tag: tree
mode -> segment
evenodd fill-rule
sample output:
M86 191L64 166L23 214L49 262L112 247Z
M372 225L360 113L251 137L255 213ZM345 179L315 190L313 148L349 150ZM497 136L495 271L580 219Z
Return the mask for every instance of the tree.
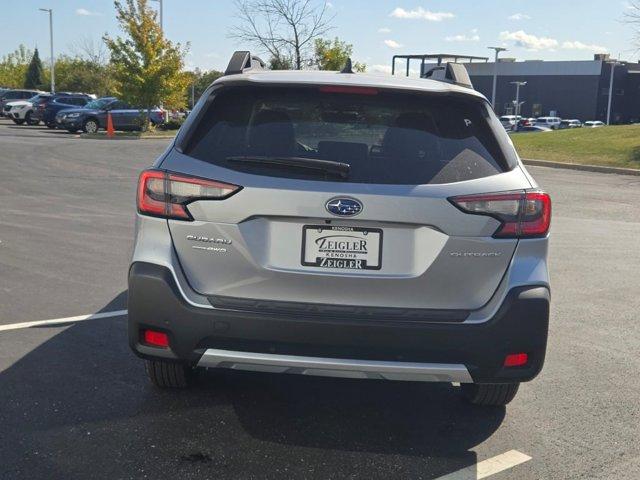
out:
M43 68L42 63L40 59L39 54L37 47L36 47L26 72L24 84L24 88L35 89L39 89L43 84Z
M22 88L24 84L27 67L34 53L21 44L15 51L4 56L0 61L0 86L15 88Z
M72 57L63 55L57 58L55 68L57 89L61 91L68 91L89 93L93 93L99 96L106 96L115 95L117 88L116 82L112 78L109 65L101 64L93 61L88 58L84 58L77 56Z
M337 37L332 41L327 39L317 38L314 43L314 59L313 63L317 66L319 70L341 70L345 65L347 61L352 55L353 45L340 41ZM358 72L364 72L366 69L366 64L359 63L354 63L353 69Z
M197 102L200 97L209 86L217 79L223 76L223 72L217 71L218 70L204 71L197 68L192 72L189 72L190 78L187 95L189 98L189 104L191 107L191 97L193 92L194 102Z
M331 23L334 17L327 14L327 4L323 3L319 6L314 6L311 0L235 0L240 24L231 30L230 37L246 42L266 51L278 66L286 65L286 58L292 58L294 67L298 70L302 69L305 62L305 56L311 48L314 40L331 30Z
M189 74L183 71L185 56L190 45L175 44L165 38L157 20L156 12L148 4L148 0L127 0L123 2L116 0L114 4L116 9L118 22L126 37L111 38L108 34L103 37L111 56L111 68L116 85L116 93L125 101L148 109L161 104L170 108L178 108L186 105L186 92L191 80Z
M284 56L280 57L272 56L269 61L269 68L272 70L293 70L293 61L290 57Z

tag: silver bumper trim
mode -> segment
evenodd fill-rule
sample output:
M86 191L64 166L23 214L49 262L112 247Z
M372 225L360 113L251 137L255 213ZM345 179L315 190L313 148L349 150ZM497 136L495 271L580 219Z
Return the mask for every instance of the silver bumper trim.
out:
M311 357L257 353L211 349L207 349L202 356L198 363L198 367L215 368L223 368L274 373L287 373L320 376L365 379L377 379L430 382L447 382L474 383L465 365L457 364L418 363Z

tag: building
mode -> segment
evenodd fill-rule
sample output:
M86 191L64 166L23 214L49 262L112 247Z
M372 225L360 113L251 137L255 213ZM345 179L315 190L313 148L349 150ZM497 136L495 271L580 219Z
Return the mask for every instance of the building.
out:
M571 119L607 121L611 73L614 67L613 94L611 104L611 123L632 123L640 121L640 63L611 61L608 55L597 54L592 61L524 61L518 62L513 59L501 59L498 63L496 101L495 109L497 114L514 114L515 108L516 86L511 82L527 82L520 90L520 114L525 117L534 117L551 115ZM449 61L458 61L465 64L475 88L491 100L495 64L484 58L438 54L434 55L410 55L394 57L394 66L396 59L421 60L420 68L423 74L436 65Z

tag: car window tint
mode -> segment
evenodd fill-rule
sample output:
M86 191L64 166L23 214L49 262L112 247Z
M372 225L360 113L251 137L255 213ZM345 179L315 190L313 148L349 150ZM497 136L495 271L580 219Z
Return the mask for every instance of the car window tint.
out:
M302 157L348 163L351 167L348 181L358 183L399 184L447 183L484 177L510 170L515 164L515 153L506 138L506 132L486 103L478 99L422 94L409 94L381 91L374 95L325 93L313 88L300 89L239 87L225 90L216 97L196 128L191 144L186 152L196 158L228 168L256 174L302 178L310 177L309 173L299 169L278 169L227 161L230 156ZM314 174L313 179L323 179ZM335 176L327 179L335 182Z

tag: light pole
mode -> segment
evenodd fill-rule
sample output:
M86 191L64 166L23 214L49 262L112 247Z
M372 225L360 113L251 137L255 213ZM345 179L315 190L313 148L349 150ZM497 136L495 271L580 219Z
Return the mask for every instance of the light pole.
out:
M159 13L160 27L164 35L163 20L163 0L152 0L159 3Z
M53 36L52 9L39 8L39 10L44 12L48 12L49 16L50 38L50 51L51 73L51 94L55 93L55 66L54 55Z
M491 102L492 106L496 111L496 103L495 105L496 99L497 86L498 70L498 61L499 53L503 51L507 51L507 49L502 47L488 47L489 49L493 49L495 52L495 56L494 73L493 78L492 97Z
M615 67L619 64L616 60L611 63L611 72L610 77L609 94L607 112L607 117L606 121L607 125L610 125L611 112L612 106L613 91L614 81Z
M527 85L526 81L517 81L513 82L510 82L511 84L516 85L516 98L515 105L516 109L515 113L516 117L519 116L520 110L520 105L521 105L519 100L520 96L520 87Z

